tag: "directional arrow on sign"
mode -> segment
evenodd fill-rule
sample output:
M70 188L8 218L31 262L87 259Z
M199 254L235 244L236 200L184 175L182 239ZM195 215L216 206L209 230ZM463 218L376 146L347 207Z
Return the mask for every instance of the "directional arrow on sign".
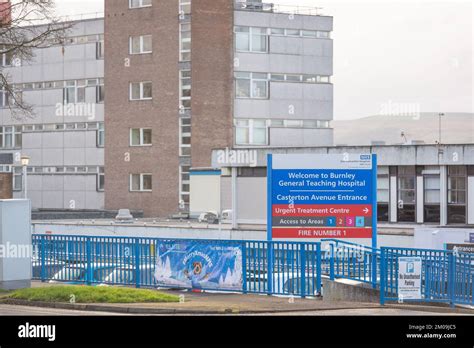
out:
M364 208L363 212L366 214L368 214L369 210L367 207L365 208Z

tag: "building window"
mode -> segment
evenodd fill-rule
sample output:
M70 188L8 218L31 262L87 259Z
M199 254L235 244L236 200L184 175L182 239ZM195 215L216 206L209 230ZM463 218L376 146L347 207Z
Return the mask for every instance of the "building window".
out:
M466 199L467 177L467 167L463 166L449 166L448 169L448 210L447 214L448 216L448 223L459 224L466 224Z
M97 60L101 60L104 59L105 55L105 46L104 41L98 41L100 42L96 42L96 58Z
M424 222L433 223L440 223L440 171L439 167L430 167L426 166L423 171L424 191Z
M398 217L397 221L402 222L416 222L416 209L415 205L416 189L416 172L414 166L399 166L398 169L398 213Z
M4 90L0 90L0 108L5 108L9 106L9 95L8 91Z
M286 29L286 35L289 36L297 36L297 37L301 36L301 31L297 29Z
M100 82L102 82L101 84L96 86L96 103L103 103L105 99L105 87L103 83L103 81Z
M179 170L180 172L180 203L184 203L185 207L189 205L190 199L190 168L192 167L186 166L180 166Z
M5 53L0 53L0 66L3 67L8 67L13 65L14 57L13 52L9 52ZM1 48L2 52L6 52L8 49L8 47L6 46L1 46Z
M181 71L180 72L180 107L186 109L192 108L191 107L191 70L183 70Z
M389 222L389 181L390 183L389 176L389 167L379 167L377 171L377 220L381 222Z
M236 145L268 145L268 128L266 120L261 120L253 119L255 120L236 119L235 122L236 141Z
M255 73L235 72L236 86L236 98L247 98L264 99L268 99L269 94L268 91L268 74L262 73Z
M152 0L129 0L129 7L130 9L139 8L148 7L152 6Z
M105 190L105 177L104 168L100 168L100 170L98 174L97 175L97 191L102 192Z
M184 157L188 157L191 156L191 118L180 118L180 156Z
M191 59L191 24L189 23L181 23L180 26L180 61L190 61Z
M85 103L86 91L86 80L73 80L71 81L66 81L66 87L64 87L63 98L64 104Z
M130 54L145 54L152 53L152 35L143 35L141 36L136 36L130 37Z
M152 144L152 131L153 130L149 129L139 128L141 129L131 129L130 132L130 146L151 146Z
M22 191L23 187L22 181L23 177L23 168L21 167L14 167L13 170L13 191Z
M105 145L105 134L104 123L100 123L97 130L97 147L104 147Z
M152 98L152 82L141 82L137 83L130 83L130 100L134 101L135 100L151 100Z
M131 174L130 177L130 191L135 192L151 192L152 190L152 175L150 174Z
M268 53L268 33L266 28L250 27L245 27L239 26L235 28L235 47L236 51L245 52L249 52Z
M0 128L0 144L1 148L5 149L22 148L22 126L5 126Z
M179 3L179 14L182 16L191 14L191 0L180 0Z

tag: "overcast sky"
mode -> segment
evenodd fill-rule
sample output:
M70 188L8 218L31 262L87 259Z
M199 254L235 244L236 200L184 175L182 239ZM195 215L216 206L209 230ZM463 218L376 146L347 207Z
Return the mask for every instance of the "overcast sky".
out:
M276 0L275 3L304 6L323 7L322 14L334 16L334 30L333 37L335 46L334 59L335 119L352 119L382 113L388 110L395 113L400 109L420 110L422 112L474 112L474 82L473 78L474 64L474 6L472 0L431 1L427 0L344 0ZM56 0L59 15L69 15L92 12L103 12L103 0Z

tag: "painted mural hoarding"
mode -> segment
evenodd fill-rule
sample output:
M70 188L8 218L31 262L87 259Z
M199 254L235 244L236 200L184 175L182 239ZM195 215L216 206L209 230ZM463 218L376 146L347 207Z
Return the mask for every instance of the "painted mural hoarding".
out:
M203 243L198 241L180 240L173 241L160 241L157 246L157 256L155 274L155 278L158 286L195 289L222 290L242 291L243 287L243 279L242 248L240 244L212 243Z

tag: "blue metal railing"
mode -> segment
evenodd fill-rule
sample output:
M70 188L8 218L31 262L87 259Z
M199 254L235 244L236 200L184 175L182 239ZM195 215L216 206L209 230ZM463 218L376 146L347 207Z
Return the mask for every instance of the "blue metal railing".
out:
M35 253L33 263L33 280L64 282L95 285L100 284L145 287L158 287L154 274L157 257L157 248L160 243L177 243L186 239L167 239L132 237L114 237L33 235L32 240ZM243 292L277 295L314 296L321 294L321 243L249 241L193 240L194 244L238 246L242 251Z
M380 303L399 300L398 287L398 258L405 256L420 257L422 261L421 280L422 301L435 302L446 302L452 304L473 304L474 274L474 255L452 251L385 247L377 249L366 246L334 239L325 239L315 243L291 242L200 240L192 240L194 244L238 246L242 251L242 292L274 295L317 296L322 293L321 276L325 275L333 280L337 278L349 279L369 284L380 289ZM34 258L33 263L33 279L45 281L70 282L95 285L100 284L146 287L158 287L154 274L157 261L157 250L161 242L171 244L190 240L131 237L55 236L43 235L33 235Z
M432 302L443 302L453 304L473 304L474 270L474 255L445 250L398 248L393 248L381 247L381 260L380 297L381 305L388 301L397 301L401 299L398 292L399 264L399 257L420 257L422 262L421 277L421 298L413 301ZM403 299L403 301L412 301L409 299Z
M329 275L330 279L340 278L349 279L371 284L375 289L379 281L380 250L367 246L350 242L333 239L324 239L321 241L327 243L325 249L325 255L323 265L323 273Z

